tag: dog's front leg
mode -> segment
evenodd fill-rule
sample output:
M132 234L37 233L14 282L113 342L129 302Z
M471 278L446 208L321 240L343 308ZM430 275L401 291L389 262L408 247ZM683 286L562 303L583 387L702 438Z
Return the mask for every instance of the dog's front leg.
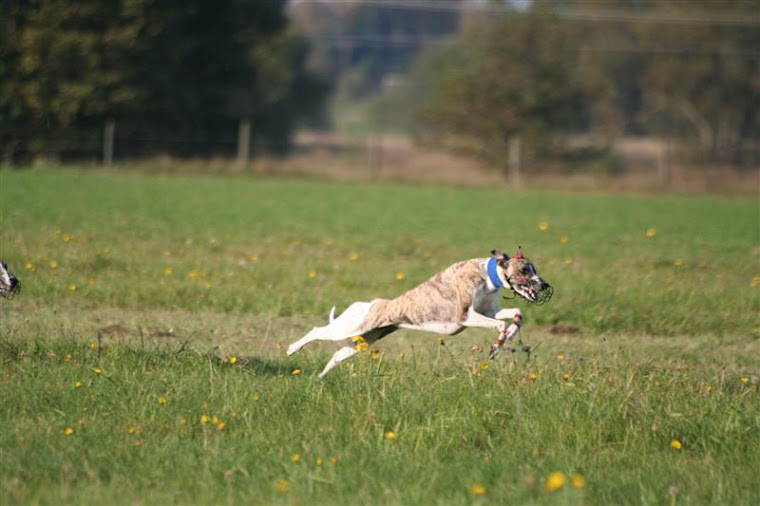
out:
M513 321L504 330L500 332L497 342L492 346L489 355L489 359L495 359L506 342L511 341L517 334L521 327L522 317L522 313L519 308L507 309L506 308L498 311L494 316L495 319L502 320L507 320L511 319Z

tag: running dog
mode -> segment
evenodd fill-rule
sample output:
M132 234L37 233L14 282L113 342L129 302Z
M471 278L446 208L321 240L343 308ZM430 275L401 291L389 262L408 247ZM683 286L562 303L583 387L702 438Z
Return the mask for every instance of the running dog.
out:
M496 250L492 251L490 258L476 258L456 263L414 288L394 299L376 299L370 302L354 302L336 319L334 306L330 314L328 325L314 328L302 338L288 347L287 354L292 355L314 340L338 341L354 338L353 342L335 353L318 377L323 377L338 364L359 352L361 348L370 345L400 328L427 331L445 335L454 335L471 326L499 330L498 340L490 349L490 358L494 359L507 341L512 340L520 329L523 314L519 308L506 309L499 306L499 289L508 288L528 302L542 304L549 301L553 294L553 288L539 276L535 267L519 250L511 257Z
M6 263L0 260L0 296L7 298L11 298L20 291L20 281L12 274L8 271Z

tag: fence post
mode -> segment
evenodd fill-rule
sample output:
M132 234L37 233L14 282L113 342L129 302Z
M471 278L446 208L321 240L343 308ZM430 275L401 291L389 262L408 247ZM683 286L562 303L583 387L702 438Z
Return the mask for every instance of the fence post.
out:
M508 141L508 150L507 161L508 179L510 183L516 185L520 184L521 178L520 170L521 158L521 140L519 135L512 135Z
M113 162L114 142L115 120L111 119L107 119L104 126L103 149L103 164L106 166L111 166Z
M249 161L250 149L250 133L251 127L249 118L240 119L238 135L237 156L237 163L241 166L247 166Z

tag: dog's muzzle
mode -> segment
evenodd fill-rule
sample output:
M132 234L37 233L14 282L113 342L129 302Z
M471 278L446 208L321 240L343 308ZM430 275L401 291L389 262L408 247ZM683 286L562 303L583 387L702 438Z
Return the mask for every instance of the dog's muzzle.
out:
M10 299L20 291L21 283L16 277L7 270L7 266L4 262L0 261L0 296Z
M509 280L510 286L514 293L520 296L527 301L537 305L541 305L549 301L553 295L553 287L548 283L536 275L529 278L526 277L516 276Z

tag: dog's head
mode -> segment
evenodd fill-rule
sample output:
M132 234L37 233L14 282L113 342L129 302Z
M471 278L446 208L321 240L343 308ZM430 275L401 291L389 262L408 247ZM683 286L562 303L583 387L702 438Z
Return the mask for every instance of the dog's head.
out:
M502 280L502 284L527 301L539 305L547 302L552 298L553 290L552 286L539 276L537 270L531 261L524 256L520 247L512 258L496 250L492 250L492 257L496 259L498 277Z
M20 281L12 274L7 270L7 266L4 262L0 260L0 296L8 298L11 298L20 291Z

